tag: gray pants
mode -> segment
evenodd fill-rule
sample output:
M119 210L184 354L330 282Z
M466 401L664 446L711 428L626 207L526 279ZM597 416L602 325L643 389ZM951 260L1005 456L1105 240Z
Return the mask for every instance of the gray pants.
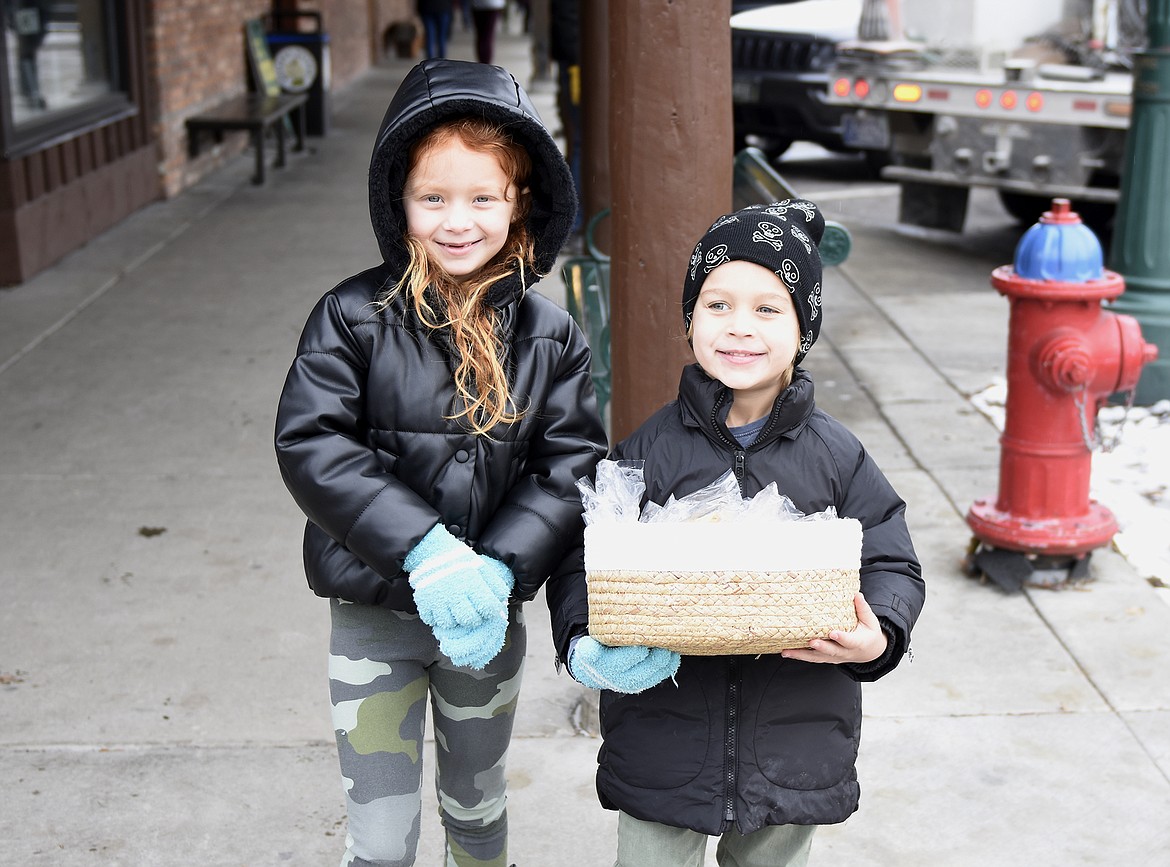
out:
M332 600L329 672L332 713L347 804L348 830L342 867L407 867L413 865L420 832L422 769L426 699L430 696L437 756L436 783L441 819L447 834L447 867L506 867L507 834L505 765L526 652L526 634L520 605L510 606L510 626L503 651L482 671L456 667L439 649L430 628L417 617L384 609Z
M614 867L703 867L709 836L695 831L639 820L619 811L618 838L618 856ZM811 842L816 826L783 825L766 827L745 836L732 828L719 838L716 857L719 867L805 867L809 857Z

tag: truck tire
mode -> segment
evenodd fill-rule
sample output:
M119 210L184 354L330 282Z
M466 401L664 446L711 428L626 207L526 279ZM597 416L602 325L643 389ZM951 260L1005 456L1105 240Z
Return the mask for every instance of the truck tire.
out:
M1036 223L1042 215L1051 205L1052 200L1039 196L997 190L998 196L1005 211L1021 225L1028 226Z
M757 148L763 152L770 162L775 161L786 152L793 142L793 139L761 135L747 134L735 136L735 152L737 153L745 147L752 146Z
M997 190L1003 208L1021 225L1030 226L1036 223L1051 206L1051 198L1026 194ZM1072 203L1072 210L1080 215L1083 222L1098 233L1105 233L1111 230L1116 207L1113 203L1090 201L1074 201Z
M874 179L880 179L882 170L887 166L892 164L892 156L889 151L867 150L862 151L867 171L870 177Z

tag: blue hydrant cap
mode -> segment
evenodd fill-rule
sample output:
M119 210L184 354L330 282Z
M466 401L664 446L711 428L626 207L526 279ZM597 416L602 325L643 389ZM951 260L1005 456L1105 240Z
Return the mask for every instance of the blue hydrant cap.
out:
M1026 279L1068 282L1084 282L1101 278L1104 272L1103 251L1098 238L1071 208L1069 199L1053 199L1051 210L1042 215L1039 222L1028 229L1020 240L1015 251L1014 270L1017 275Z

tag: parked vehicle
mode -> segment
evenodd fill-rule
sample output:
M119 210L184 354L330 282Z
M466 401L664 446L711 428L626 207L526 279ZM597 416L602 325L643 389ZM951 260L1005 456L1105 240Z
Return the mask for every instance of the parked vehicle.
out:
M840 122L846 108L827 102L829 71L835 60L837 43L856 38L863 0L789 0L743 11L731 16L733 84L732 88L736 150L752 143L774 160L796 140L812 141L835 150L843 148Z
M901 0L899 18L909 38L839 44L829 101L843 110L842 137L846 145L889 155L893 163L881 175L902 184L900 221L908 224L962 231L971 186L995 188L1006 210L1024 224L1033 223L1056 196L1071 199L1077 212L1097 229L1107 229L1117 202L1131 103L1131 54L1144 38L1143 0L974 0L940 4L932 0Z

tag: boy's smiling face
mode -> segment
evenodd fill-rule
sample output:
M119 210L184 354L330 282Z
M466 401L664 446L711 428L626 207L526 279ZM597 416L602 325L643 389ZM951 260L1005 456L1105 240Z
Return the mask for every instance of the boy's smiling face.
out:
M691 336L695 357L706 373L733 390L733 404L727 420L728 426L739 426L767 415L779 394L790 382L800 338L799 321L788 289L775 273L753 262L733 260L714 269L703 283L693 314Z

